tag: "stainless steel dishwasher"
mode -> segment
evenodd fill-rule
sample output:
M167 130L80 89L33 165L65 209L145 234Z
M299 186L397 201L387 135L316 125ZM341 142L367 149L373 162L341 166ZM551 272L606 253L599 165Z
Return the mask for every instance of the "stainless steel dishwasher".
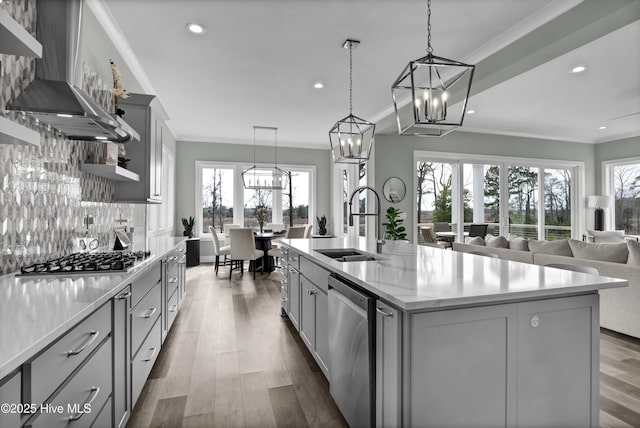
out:
M329 278L328 303L329 323L328 327L329 341L330 393L344 416L350 427L374 427L375 420L375 297L367 293L356 285L332 273Z

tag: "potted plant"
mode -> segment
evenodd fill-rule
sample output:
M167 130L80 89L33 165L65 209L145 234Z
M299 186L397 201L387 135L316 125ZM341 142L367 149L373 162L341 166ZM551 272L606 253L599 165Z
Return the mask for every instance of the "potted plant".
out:
M320 216L322 217L316 217L318 224L318 231L319 235L326 235L327 233L326 224L327 226L327 220L325 215Z
M382 224L386 227L385 239L394 240L407 240L406 228L402 224L404 220L399 217L402 213L400 210L393 207L389 207L386 212L386 217L388 221Z
M256 217L259 225L260 231L260 233L264 233L263 232L264 223L267 218L268 210L264 207L260 207L256 209Z
M188 218L182 218L182 222L184 229L183 235L188 237L191 238L193 237L193 229L195 222L195 218L191 216L187 219Z

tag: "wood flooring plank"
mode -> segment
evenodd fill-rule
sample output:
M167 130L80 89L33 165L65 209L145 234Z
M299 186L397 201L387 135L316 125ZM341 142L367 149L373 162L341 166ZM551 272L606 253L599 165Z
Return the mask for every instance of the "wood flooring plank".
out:
M242 394L240 378L238 367L237 352L225 352L217 354L216 363L216 377L214 401L214 418L215 426L225 427L230 426L244 426L244 414L242 404Z
M178 397L173 397L159 400L150 425L151 428L180 428L182 425L183 416L186 400L186 396L182 396Z
M271 404L269 392L262 372L240 374L245 424L248 427L262 427L267 428L272 427L276 427L276 422L273 408Z
M293 386L281 386L283 387L269 388L269 394L271 403L274 413L278 428L300 428L309 426L299 402Z
M600 408L605 412L612 415L630 425L636 427L640 426L640 414L631 410L628 408L606 397L600 396Z

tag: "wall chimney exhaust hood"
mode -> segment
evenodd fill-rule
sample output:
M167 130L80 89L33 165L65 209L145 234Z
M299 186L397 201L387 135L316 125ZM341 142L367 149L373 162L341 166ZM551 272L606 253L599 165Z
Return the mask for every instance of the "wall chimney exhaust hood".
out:
M139 134L117 115L109 113L81 89L82 65L79 56L81 49L81 30L83 7L82 0L37 0L36 38L43 46L43 58L36 60L36 79L11 103L5 109L23 112L56 129L70 139L122 142L133 140L140 140Z

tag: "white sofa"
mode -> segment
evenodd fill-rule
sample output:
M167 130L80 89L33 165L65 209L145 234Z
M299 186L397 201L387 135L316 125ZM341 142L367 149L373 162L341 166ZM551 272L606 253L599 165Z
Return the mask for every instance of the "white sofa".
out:
M628 281L628 287L605 290L600 290L600 323L602 327L634 337L640 338L640 243L633 241L625 242L629 250L629 255L626 262L603 261L590 258L582 258L565 255L551 254L547 252L527 251L464 243L453 243L453 250L464 252L483 252L497 254L499 258L515 261L543 265L558 263L593 267L597 269L600 275L624 279ZM570 240L575 249L578 244L582 247L592 245L602 246L611 244L594 244ZM613 258L609 253L603 257Z

